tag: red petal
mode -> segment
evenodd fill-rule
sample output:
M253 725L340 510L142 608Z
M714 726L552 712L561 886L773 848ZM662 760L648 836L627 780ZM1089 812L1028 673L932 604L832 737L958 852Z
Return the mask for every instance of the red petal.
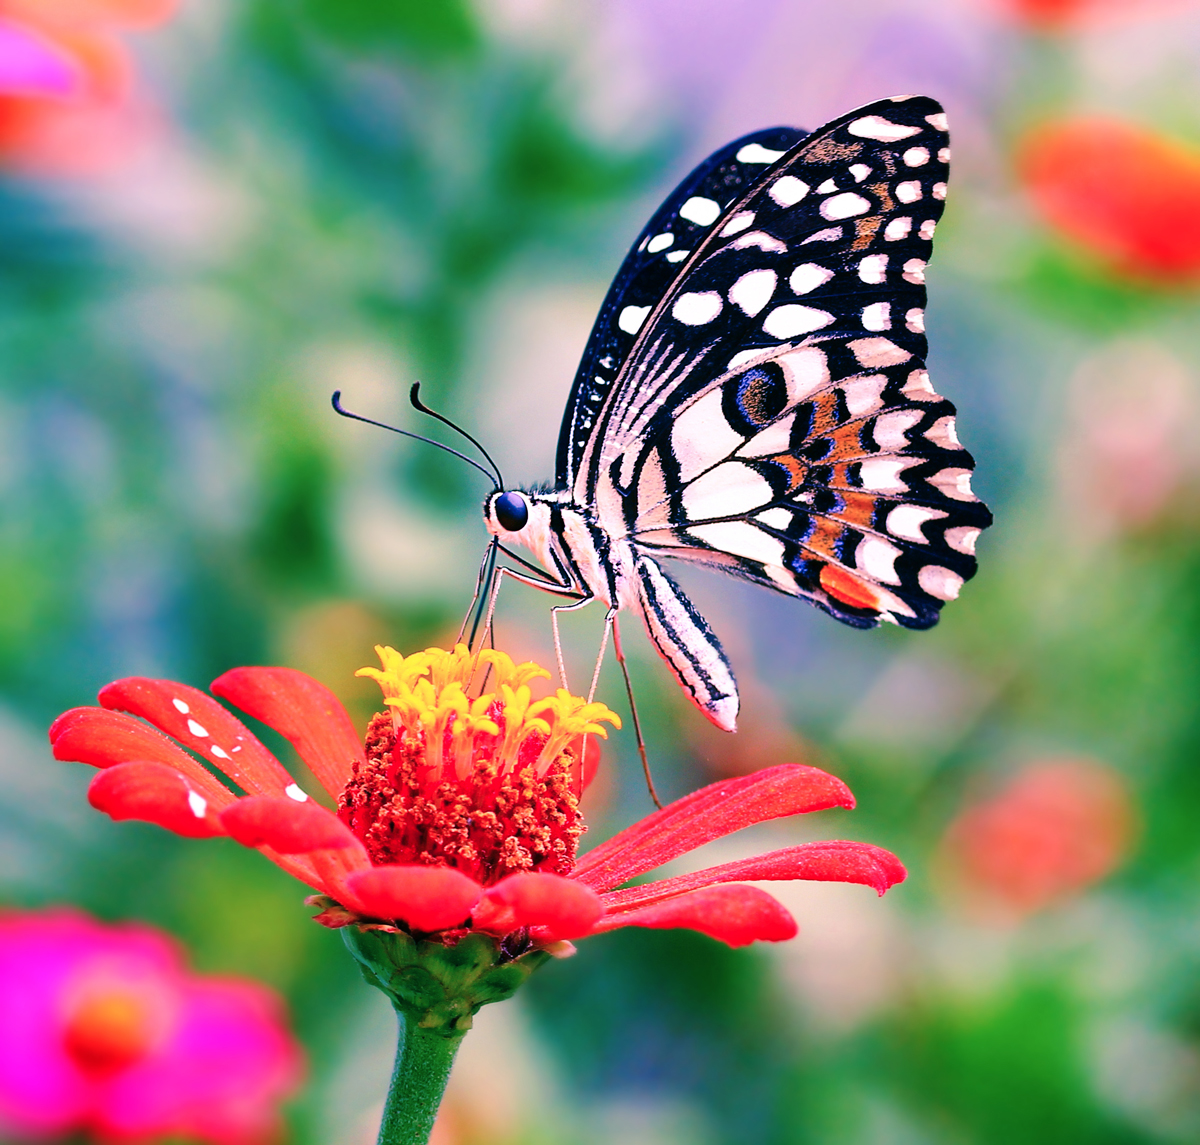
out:
M607 890L713 840L753 824L780 817L838 806L852 808L855 799L842 781L816 768L795 764L788 764L761 770L750 775L709 785L663 808L601 844L581 858L571 877L597 890Z
M537 927L544 930L546 938L552 940L576 938L588 934L604 912L599 896L591 889L562 876L546 873L518 873L510 876L484 891L483 897L473 914L475 928L498 934L506 934L521 927Z
M482 888L474 879L452 868L412 865L372 867L346 876L346 884L363 913L375 918L401 920L417 931L432 932L458 926L467 920L480 897Z
M113 682L100 691L99 700L103 707L127 712L143 718L208 760L248 793L282 795L293 779L277 760L245 726L211 697L194 688L171 681L134 677Z
M804 844L705 869L694 873L661 880L605 894L603 900L607 909L628 908L662 900L706 886L748 880L788 880L833 881L864 884L872 887L881 895L908 875L905 868L892 853L872 845L847 841L827 841Z
M231 792L224 792L225 802L211 801L193 787L185 776L171 767L159 762L137 761L116 764L97 774L89 786L88 799L92 806L118 820L134 819L149 822L184 836L198 838L225 834L216 813L235 800Z
M245 667L231 670L214 680L210 690L277 731L290 741L318 781L335 800L339 796L349 779L355 762L365 762L362 739L357 733L345 708L328 688L303 672L287 668Z
M722 885L701 889L648 906L607 914L593 927L593 934L627 926L637 926L660 929L683 928L696 930L734 947L746 945L754 941L784 941L795 936L798 928L790 913L770 895L758 888L740 885Z
M310 800L298 802L288 797L251 796L237 800L221 814L221 823L236 841L248 847L266 846L284 855L306 854L316 851L350 848L357 846L359 841L340 819L330 811Z
M69 710L58 717L51 726L49 733L54 757L58 760L80 762L103 768L133 761L156 761L185 776L195 789L211 801L218 800L226 789L190 755L160 733L141 721L120 713L93 707L82 707Z

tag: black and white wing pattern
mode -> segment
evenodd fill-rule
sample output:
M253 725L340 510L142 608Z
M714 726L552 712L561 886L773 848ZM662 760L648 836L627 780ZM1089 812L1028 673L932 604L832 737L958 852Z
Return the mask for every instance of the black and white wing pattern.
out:
M559 446L559 483L614 541L627 538L653 577L659 554L708 565L812 602L847 624L870 628L885 619L912 628L928 628L975 570L975 541L992 517L969 487L974 461L956 438L954 406L934 391L925 368L924 273L946 194L949 154L945 114L935 100L916 96L880 101L842 117L809 135L783 128L738 140L697 169L652 219L622 268L593 331L565 416ZM680 594L678 642L716 643ZM664 649L661 635L655 639L678 673L688 653Z

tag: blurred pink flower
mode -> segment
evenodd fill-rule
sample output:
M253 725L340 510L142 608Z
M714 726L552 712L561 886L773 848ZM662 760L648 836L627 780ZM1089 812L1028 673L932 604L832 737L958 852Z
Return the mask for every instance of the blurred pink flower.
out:
M0 165L34 175L84 175L111 169L134 154L154 130L157 116L136 90L134 63L119 33L158 24L173 14L177 0L0 0Z
M965 809L951 824L943 840L942 863L947 882L968 913L998 920L1015 921L1081 891L1112 873L1126 857L1133 839L1135 816L1130 795L1121 777L1109 766L1087 758L1058 758L1028 764L995 796Z
M281 1000L268 988L254 981L192 974L174 940L139 923L108 925L72 909L0 912L0 1137L41 1140L84 1131L108 1142L145 1142L175 1136L220 1145L257 1145L280 1137L279 1102L297 1088L303 1069L302 1051L289 1031Z

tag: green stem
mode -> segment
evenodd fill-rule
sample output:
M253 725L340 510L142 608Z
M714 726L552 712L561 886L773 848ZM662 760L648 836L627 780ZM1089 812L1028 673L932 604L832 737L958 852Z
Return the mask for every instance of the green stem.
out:
M399 1027L397 1054L377 1145L427 1145L462 1035L446 1036L442 1030L422 1028L413 1017L397 1006L396 1011Z

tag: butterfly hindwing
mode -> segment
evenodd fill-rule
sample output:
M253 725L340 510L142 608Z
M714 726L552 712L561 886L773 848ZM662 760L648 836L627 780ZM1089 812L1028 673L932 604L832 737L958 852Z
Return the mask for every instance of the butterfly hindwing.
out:
M956 441L953 406L934 392L924 368L924 271L944 199L949 157L944 115L934 100L914 97L871 104L807 136L754 184L728 197L676 277L640 319L639 331L581 452L574 497L593 506L605 530L630 537L640 549L697 561L809 599L847 623L864 628L886 618L917 629L936 623L938 610L974 572L973 540L992 518L970 491L971 457Z
M640 233L618 271L602 305L580 363L563 418L558 445L557 480L560 487L569 488L573 484L579 461L594 427L596 415L634 345L638 327L636 318L648 314L678 276L684 259L707 234L720 209L718 204L741 196L806 135L796 128L780 127L754 132L719 149L690 173L665 200Z

